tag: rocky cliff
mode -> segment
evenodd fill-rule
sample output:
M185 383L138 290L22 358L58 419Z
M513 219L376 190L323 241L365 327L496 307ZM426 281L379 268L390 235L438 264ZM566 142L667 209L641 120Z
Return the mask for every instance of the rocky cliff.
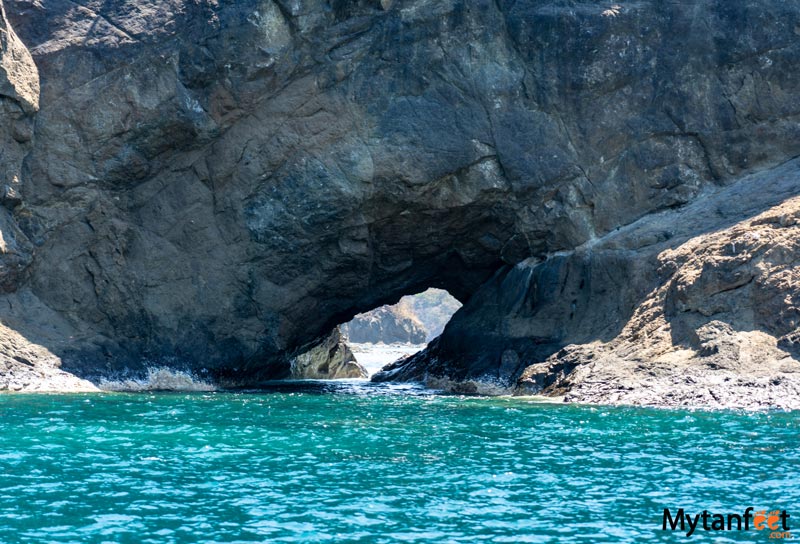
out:
M446 324L461 304L446 291L432 288L421 293L404 297L396 304L382 306L366 313L360 314L340 327L350 343L397 343L424 344L441 334Z
M426 351L391 365L373 380L416 380L466 393L563 395L568 400L587 402L754 408L768 406L793 409L800 407L800 290L800 196L800 161L795 160L769 171L746 177L723 190L710 192L681 208L650 215L573 250L526 261L500 271L476 293Z
M561 291L561 278L591 248L641 219L720 195L744 175L768 172L800 154L800 73L800 6L783 0L704 0L687 4L647 0L609 4L564 0L356 0L244 0L240 2L5 0L0 35L0 85L4 199L0 222L3 238L0 308L2 323L25 340L54 354L66 370L89 377L156 364L198 370L236 383L289 375L291 359L325 341L333 327L360 313L430 287L443 287L467 304L461 312L498 341L477 364L456 357L443 336L439 359L453 356L445 374L455 380L491 369L506 382L515 380L526 366L545 361L574 338L611 340L606 320L633 316L644 287L664 280L648 249L630 243L621 254L643 253L613 266L588 257L594 288L622 301L623 309L595 325L572 323L581 299ZM529 273L543 279L537 296L553 299L552 314L536 316L559 333L538 338L541 322L522 319L505 329L509 301L529 289L515 277ZM765 211L748 208L728 218L731 226ZM549 347L538 350L514 349L522 336ZM483 334L463 338L462 348L482 349ZM753 196L764 178L747 178ZM701 223L687 240L710 231ZM753 308L754 301L742 297L740 308Z
M10 26L3 7L0 3L0 116L2 123L0 132L0 235L0 292L13 291L22 281L23 272L30 265L32 257L32 245L18 227L11 213L21 200L21 186L23 161L30 148L33 130L33 117L39 106L39 77L31 55Z
M406 301L409 311L419 319L427 333L425 342L429 342L441 334L454 313L463 305L446 291L439 289L429 289L424 292L413 296L405 297L400 302Z
M397 305L384 306L358 316L341 327L349 342L360 343L401 343L422 344L426 343L427 331L419 320L401 300Z

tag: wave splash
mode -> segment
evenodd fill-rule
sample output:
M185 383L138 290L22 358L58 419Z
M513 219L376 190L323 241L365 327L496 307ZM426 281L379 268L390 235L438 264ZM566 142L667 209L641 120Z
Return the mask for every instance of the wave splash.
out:
M126 391L213 391L219 388L208 381L202 379L189 372L177 370L165 367L148 368L146 377L142 378L110 379L103 379L97 385L100 390L121 392Z

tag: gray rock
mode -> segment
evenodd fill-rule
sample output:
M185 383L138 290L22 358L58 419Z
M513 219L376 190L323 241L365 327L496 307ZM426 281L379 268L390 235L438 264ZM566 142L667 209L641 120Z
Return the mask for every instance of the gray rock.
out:
M710 191L682 209L651 215L573 250L540 261L532 260L503 271L476 293L427 350L387 368L372 379L420 380L455 391L472 393L543 394L578 402L733 408L800 408L800 363L796 350L800 312L797 294L800 283L800 197L800 161L795 160L770 171L750 176L724 189Z
M399 343L424 344L441 334L446 324L461 304L446 291L433 288L420 293L403 297L395 305L386 305L366 313L358 315L340 327L349 341L355 343Z
M356 343L401 343L422 344L426 342L427 332L419 319L404 306L401 302L395 305L381 307L369 312L359 315L341 327L348 341Z
M77 377L60 369L60 360L56 355L41 346L33 345L13 330L0 323L0 392L38 392L42 391L51 392L76 392L97 391L97 387L93 384Z
M33 115L39 108L39 80L38 73L30 54L9 24L2 3L0 3L0 205L0 293L14 292L23 281L25 273L32 260L32 246L11 214L22 202L21 190L24 178L23 167L24 157L31 149Z
M444 290L432 288L416 295L404 297L401 301L406 301L409 310L422 324L427 334L424 342L429 342L441 334L454 313L461 307L461 303Z
M527 362L543 360L571 337L570 308L591 300L571 278L592 271L592 293L620 299L619 307L631 309L639 298L635 248L594 257L577 249L643 217L684 205L749 173L763 171L800 154L800 76L798 72L800 7L784 0L707 0L689 5L651 0L622 4L618 10L586 1L426 0L344 2L245 0L238 2L94 2L3 0L5 14L37 64L40 86L38 109L30 59L2 22L0 101L2 152L3 238L11 249L2 256L0 319L10 328L63 360L63 368L87 377L142 369L152 364L182 367L221 380L243 382L288 375L291 360L318 345L339 322L428 287L444 288L472 308L461 310L488 332L441 340L442 354L483 347L487 333L497 343L501 359L488 356L476 368L496 374L500 384L512 383ZM515 303L542 302L560 309L553 317L540 316L543 341L529 343L540 322L495 323ZM623 326L604 314L592 314L607 322L601 341ZM520 343L536 347L530 357L517 349ZM528 275L540 288L523 288ZM576 293L551 292L562 284Z

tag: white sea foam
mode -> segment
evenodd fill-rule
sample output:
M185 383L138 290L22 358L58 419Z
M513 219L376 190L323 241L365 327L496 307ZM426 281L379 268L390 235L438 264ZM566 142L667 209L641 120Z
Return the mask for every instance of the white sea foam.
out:
M392 344L348 343L355 356L358 363L365 367L370 376L381 370L385 366L397 360L416 353L425 348L425 344L418 345L412 344Z
M103 379L97 385L101 390L112 391L212 391L218 388L211 383L201 379L191 373L163 367L148 368L147 376L141 379L125 379L112 380Z

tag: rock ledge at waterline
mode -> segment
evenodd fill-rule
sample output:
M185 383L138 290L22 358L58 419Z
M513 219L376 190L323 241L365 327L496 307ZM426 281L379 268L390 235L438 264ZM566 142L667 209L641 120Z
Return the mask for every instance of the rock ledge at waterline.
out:
M795 160L771 171L747 177L725 189L698 197L694 202L677 210L654 214L568 252L520 264L497 275L474 295L469 310L457 313L442 335L425 351L388 367L373 379L425 380L430 386L464 393L564 395L566 401L647 405L800 409L800 197L794 197L800 187L800 161Z
M647 0L610 6L578 1L435 0L375 1L101 2L3 0L0 21L0 322L17 340L2 342L5 374L46 368L93 381L165 367L220 384L242 385L290 375L297 357L330 341L333 328L360 313L430 287L444 288L465 304L438 342L408 363L408 378L423 373L459 385L489 376L503 389L558 390L575 399L649 403L667 397L643 394L642 379L626 381L631 366L666 385L683 365L707 365L714 377L729 372L758 407L795 404L794 244L748 241L736 228L777 236L790 227L747 226L797 194L795 157L800 156L800 4L778 0L707 0L686 4ZM614 240L636 226L707 203L711 194L723 199L696 221L664 226L637 240ZM673 388L697 392L696 404L713 404L727 394L722 378ZM784 198L770 201L770 178L789 179ZM713 237L728 231L737 251ZM738 264L743 246L752 254L751 264ZM33 357L15 358L24 343ZM749 187L738 197L731 187ZM739 208L736 197L753 203Z

